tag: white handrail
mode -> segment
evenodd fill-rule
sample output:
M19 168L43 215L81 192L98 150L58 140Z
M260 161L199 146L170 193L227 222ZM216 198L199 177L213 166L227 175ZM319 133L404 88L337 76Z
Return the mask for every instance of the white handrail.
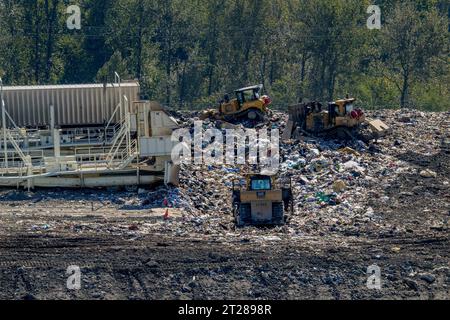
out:
M14 148L19 155L23 162L26 164L30 165L28 159L22 151L13 138L10 134L8 130L7 132L7 135Z
M113 120L117 112L120 107L120 104L118 104L114 110L114 111L108 122L106 126L106 130L109 127Z

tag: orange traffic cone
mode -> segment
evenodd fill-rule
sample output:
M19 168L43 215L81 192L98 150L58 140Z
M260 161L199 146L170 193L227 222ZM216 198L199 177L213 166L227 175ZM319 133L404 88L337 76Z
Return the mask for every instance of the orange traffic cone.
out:
M169 216L169 208L166 208L166 210L164 216L164 220L168 220Z

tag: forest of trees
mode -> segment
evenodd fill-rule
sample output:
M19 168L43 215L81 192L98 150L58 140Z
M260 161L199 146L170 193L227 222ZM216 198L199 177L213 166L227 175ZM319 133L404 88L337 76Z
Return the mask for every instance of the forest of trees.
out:
M411 107L427 110L450 110L449 3L445 0L396 1L392 0L0 0L0 76L6 85L55 84L113 81L113 71L119 72L124 79L139 79L143 95L149 99L157 100L173 108L197 109L215 105L223 94L248 85L262 83L278 109L303 99L327 101L349 94L357 98L364 108ZM81 29L68 29L66 22L70 15L66 9L71 5L78 5L81 10ZM371 15L367 8L373 4L381 7L381 29L368 29L367 21Z

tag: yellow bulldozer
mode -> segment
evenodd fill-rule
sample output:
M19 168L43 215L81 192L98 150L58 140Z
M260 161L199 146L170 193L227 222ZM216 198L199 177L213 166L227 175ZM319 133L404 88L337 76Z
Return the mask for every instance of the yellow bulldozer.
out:
M268 106L272 103L270 97L266 95L261 95L263 87L262 84L239 89L235 91L236 98L232 99L226 94L220 104L218 110L206 110L202 116L203 119L212 118L219 120L229 121L229 122L240 119L247 119L257 121L262 121L269 110Z
M324 135L331 138L346 139L358 139L366 142L380 138L390 132L390 128L380 120L367 119L363 111L355 106L356 98L347 98L328 103L326 110L320 102L311 102L289 107L289 119L286 130L283 135L283 140L291 139L292 137L297 138L302 134Z
M245 180L247 186L237 185L233 181L233 190L232 197L234 218L237 226L240 227L252 225L259 226L269 226L284 225L287 219L286 213L293 213L293 203L292 184L289 179L289 184L271 176L256 174L248 174Z

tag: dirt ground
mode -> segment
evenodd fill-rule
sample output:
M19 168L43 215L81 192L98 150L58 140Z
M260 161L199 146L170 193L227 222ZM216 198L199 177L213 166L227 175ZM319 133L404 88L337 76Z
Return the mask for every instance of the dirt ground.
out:
M369 230L337 230L321 236L309 236L269 238L262 242L250 237L235 237L230 240L222 237L194 234L177 237L167 235L163 232L146 234L137 230L147 223L156 223L168 228L172 222L181 218L173 211L169 221L163 221L163 208L142 212L101 205L96 199L108 196L102 191L85 194L80 191L71 191L86 201L64 202L58 197L48 199L43 203L37 200L47 191L39 191L23 199L2 201L0 225L0 299L294 299L450 299L450 242L448 230L425 224L433 213L423 214L423 207L431 205L429 200L414 196L409 200L399 192L393 209L396 213L386 212L384 219L400 224L408 223L407 234L375 234ZM66 270L71 264L81 267L81 290L68 290ZM367 289L367 267L374 264L381 268L381 290ZM417 183L413 176L405 176L401 187L408 189ZM447 191L420 184L432 196ZM434 203L434 212L441 212L448 203L448 192L446 202ZM52 220L52 225L45 224Z

